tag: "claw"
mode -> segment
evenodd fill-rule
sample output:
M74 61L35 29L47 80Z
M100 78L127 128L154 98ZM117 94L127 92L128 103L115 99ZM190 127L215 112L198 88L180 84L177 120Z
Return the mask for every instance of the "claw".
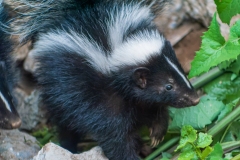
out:
M164 136L163 136L160 142L162 142L164 140Z
M152 146L153 149L155 146L156 140L155 140Z
M159 144L159 140L156 140L155 143L154 147L155 147Z
M153 146L155 142L155 137L152 137L151 140L151 145L150 145L153 149Z
M150 130L150 137L152 134L153 129L152 128L148 129Z
M156 144L156 138L152 146L152 148L154 148Z
M151 146L153 148L154 147L155 139L154 139Z
M152 148L156 147L159 143L159 140L154 137L152 139L151 146Z
M155 147L164 140L164 136L160 141L160 139L156 139L156 137L152 137L151 140L151 145L150 145L153 149Z

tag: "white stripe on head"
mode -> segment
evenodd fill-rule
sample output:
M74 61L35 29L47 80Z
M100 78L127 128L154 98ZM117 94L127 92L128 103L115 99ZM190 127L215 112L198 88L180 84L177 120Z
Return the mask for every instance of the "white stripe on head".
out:
M115 49L111 55L111 59L109 61L111 70L116 70L119 66L124 65L135 65L142 62L147 62L150 56L158 54L161 54L161 51L164 45L164 38L156 31L152 31L154 32L143 32L129 39L117 48Z
M186 76L182 73L181 72L176 65L171 62L166 56L164 56L169 64L175 69L175 70L182 78L190 89L192 88L189 81L187 80Z
M0 97L4 103L7 109L11 112L12 112L12 111L8 102L1 92L0 93Z

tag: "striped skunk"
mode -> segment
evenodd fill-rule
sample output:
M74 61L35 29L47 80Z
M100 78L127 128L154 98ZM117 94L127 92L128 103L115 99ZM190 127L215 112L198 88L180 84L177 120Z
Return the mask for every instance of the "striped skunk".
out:
M11 93L13 86L14 81L12 80L14 79L13 75L12 66L12 62L9 56L10 56L11 49L12 45L6 34L5 34L3 30L4 24L7 20L7 15L2 5L2 0L0 0L0 128L7 129L12 129L20 127L21 121L17 112L14 106L13 98L12 97L10 93Z
M157 3L159 12L163 7L165 2L148 3L129 0L120 1L114 0L100 2L95 1L62 0L30 1L20 0L22 5L16 9L22 10L22 16L25 23L17 22L16 33L21 34L23 42L30 40L34 42L31 54L35 59L37 64L36 75L41 92L42 102L47 108L54 123L58 126L61 146L73 152L77 152L77 143L87 134L92 136L102 148L105 154L109 159L122 160L130 159L134 160L139 159L138 152L141 147L141 141L137 131L141 126L145 125L149 127L153 145L159 144L168 128L168 106L180 108L198 104L199 98L185 75L178 61L171 45L157 29L153 21L155 17L154 12L151 8Z

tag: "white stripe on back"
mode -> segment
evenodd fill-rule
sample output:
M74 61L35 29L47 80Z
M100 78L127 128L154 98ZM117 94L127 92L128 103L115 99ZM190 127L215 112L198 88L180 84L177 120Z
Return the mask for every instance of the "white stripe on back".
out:
M140 33L133 37L132 37L122 44L117 47L111 54L111 57L109 57L109 62L111 71L112 70L117 70L120 66L125 65L136 65L140 63L148 62L149 57L157 54L161 54L161 51L164 46L164 38L156 32L146 32L144 33Z
M148 58L156 54L161 54L161 51L164 46L164 38L157 30L147 31L140 31L129 37L125 39L122 37L125 35L129 28L135 28L144 21L152 21L154 17L151 13L150 6L143 6L140 4L131 3L129 4L122 4L122 6L114 7L108 13L110 17L109 21L105 22L107 25L105 29L105 26L101 26L106 33L105 37L108 38L108 44L111 47L110 52L112 53L103 53L105 52L101 45L100 45L95 41L91 38L89 38L84 35L79 31L71 30L71 28L67 31L63 29L58 29L54 31L53 30L45 34L40 34L39 40L36 43L32 53L40 56L46 52L53 50L59 51L60 54L63 50L72 53L76 53L85 58L91 65L95 69L105 74L109 74L112 71L117 71L123 65L135 65L142 62L147 62Z
M186 79L185 75L181 73L181 72L176 65L171 62L166 56L164 56L169 64L175 69L175 70L182 78L190 89L191 89L191 87L190 82Z
M80 55L85 57L88 62L92 65L92 67L99 71L104 73L108 73L109 71L107 58L104 55L104 53L99 45L94 41L87 38L83 35L81 35L71 30L70 33L65 31L59 30L57 30L53 32L53 31L46 34L42 34L39 39L36 43L34 48L31 53L35 56L40 56L46 52L48 53L49 51L54 50L59 50L59 53L62 53L63 51L64 50L71 53L76 53Z
M114 51L123 41L123 37L126 33L129 28L134 28L142 22L142 21L153 20L153 18L155 17L151 16L151 12L150 7L144 6L139 5L141 4L136 4L132 3L134 4L122 4L122 6L120 7L114 7L109 13L109 14L111 18L108 22L108 24L109 44L111 44L111 47Z
M56 30L40 36L38 41L36 43L34 48L31 53L35 56L41 56L42 54L51 52L51 50L58 51L60 54L64 50L71 53L76 53L85 58L91 65L95 69L101 72L101 73L108 74L112 71L116 71L123 65L135 65L142 62L147 62L148 58L153 55L160 54L162 49L164 46L164 37L156 31L151 31L141 32L130 38L123 43L118 46L115 50L114 49L108 58L102 48L93 40L89 39L83 35L81 35L73 31L68 32L59 30Z
M12 112L12 111L9 104L1 92L0 93L0 97L4 103L7 109L11 112Z

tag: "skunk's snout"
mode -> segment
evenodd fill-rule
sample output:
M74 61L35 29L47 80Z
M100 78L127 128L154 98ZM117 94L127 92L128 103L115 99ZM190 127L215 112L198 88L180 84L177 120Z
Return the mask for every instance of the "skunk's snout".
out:
M193 107L194 106L195 106L200 102L200 98L198 97L192 100Z
M181 97L179 98L176 105L177 105L177 108L188 107L192 106L196 106L200 101L200 98L196 92L194 90L194 93L190 94L185 94Z
M197 91L193 91L193 93L192 94L187 96L189 98L187 98L190 103L191 106L195 106L200 102L200 98L196 92Z
M200 102L200 98L199 97L193 101L193 105L195 106Z

